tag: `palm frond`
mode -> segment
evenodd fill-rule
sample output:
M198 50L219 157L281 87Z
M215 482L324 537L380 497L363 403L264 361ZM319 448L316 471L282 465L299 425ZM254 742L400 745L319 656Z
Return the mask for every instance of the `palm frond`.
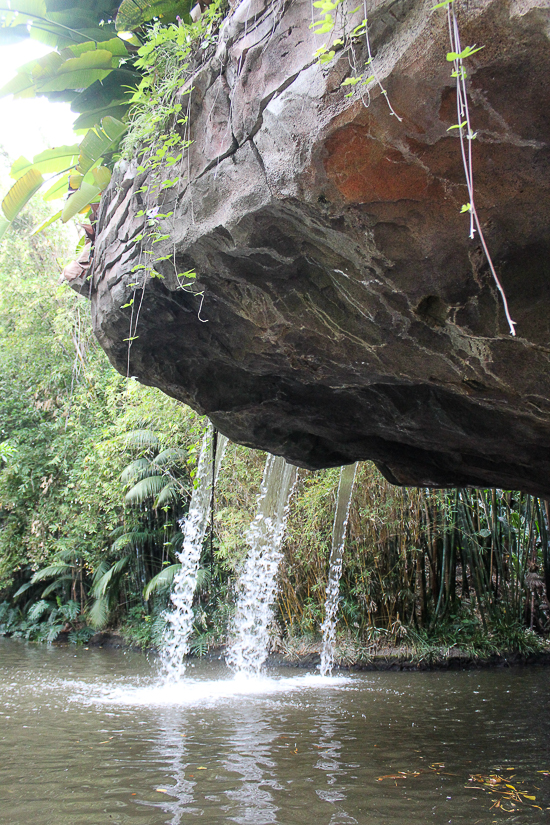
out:
M211 582L211 577L210 568L200 567L197 571L197 576L196 580L197 584L197 589L202 587L209 586Z
M33 582L29 581L22 585L16 592L13 597L14 601L16 599L30 588L33 586Z
M152 463L160 467L165 467L168 465L172 465L186 458L187 454L187 450L180 448L168 448L163 450L154 458Z
M94 572L93 577L93 584L95 585L109 569L109 564L104 560L102 560Z
M125 500L130 503L141 503L148 498L156 498L166 484L166 480L164 476L160 475L153 475L141 480L131 488L125 496Z
M117 580L128 564L130 559L129 555L122 558L113 565L92 587L91 594L94 598L98 599L106 596L108 589L117 583Z
M104 628L108 621L110 613L110 607L108 598L104 596L96 599L88 612L88 622L93 628L98 629Z
M153 593L165 591L171 587L176 574L181 568L181 564L177 563L166 567L150 580L145 589L143 594L146 601Z
M119 536L111 546L112 551L115 552L128 548L141 547L155 540L159 535L158 531L142 530L143 531L133 530Z
M150 470L151 462L145 458L138 458L127 465L122 472L120 477L122 482L126 484L140 480L146 475L150 475Z
M163 488L158 495L154 503L154 507L158 508L168 504L174 503L178 500L180 492L180 487L176 481L169 481Z
M35 572L31 580L32 585L47 578L59 577L63 575L70 574L72 571L72 565L58 563L49 566Z
M147 449L158 450L160 446L160 442L158 437L152 430L144 429L140 429L129 432L124 436L124 440L127 446L139 449Z
M65 575L58 578L47 586L43 592L41 598L44 599L48 597L52 593L61 585L65 582L72 582L72 575Z

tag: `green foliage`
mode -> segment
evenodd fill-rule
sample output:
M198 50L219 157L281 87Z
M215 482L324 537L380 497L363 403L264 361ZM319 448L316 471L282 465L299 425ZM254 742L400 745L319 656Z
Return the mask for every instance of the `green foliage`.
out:
M18 216L19 234L10 236L0 251L0 592L0 632L50 642L66 629L74 643L85 642L93 627L121 625L136 644L158 644L182 540L179 524L188 506L204 422L188 408L113 371L91 333L88 307L71 290L57 285L58 263L66 255L64 236L55 228L48 238L31 235L33 225L45 215L33 211ZM522 493L487 490L434 491L391 487L369 463L359 468L352 504L342 580L339 633L344 658L354 651L405 643L419 657L453 647L482 654L512 650L528 653L539 649L550 628L550 564L547 504ZM265 455L229 444L216 488L213 536L206 537L194 607L194 650L200 654L224 639L233 608L234 581L246 552L245 533L254 514ZM278 605L280 629L314 639L324 616L324 600L338 472L334 469L316 473L302 473L292 502Z
M149 614L144 611L142 607L136 606L129 610L120 629L127 642L141 648L154 647L160 647L162 643L162 638L166 623L163 615L164 611L162 606L158 605Z
M30 35L54 46L55 50L18 68L16 76L0 90L0 96L29 97L39 96L70 102L73 110L79 114L75 124L75 130L88 129L75 157L75 147L58 147L39 154L31 161L20 157L11 168L16 182L2 201L3 214L0 218L0 239L35 192L44 187L45 199L66 198L60 216L64 223L79 213L87 215L109 182L114 152L127 127L127 114L131 104L140 111L137 140L147 122L147 137L157 140L160 127L181 110L181 104L167 103L167 95L172 97L178 84L173 73L168 81L166 48L156 50L162 44L173 44L170 61L176 61L179 77L186 67L180 64L197 46L200 37L209 37L221 4L218 0L210 5L208 12L195 24L189 15L192 0L123 0L114 19L117 8L103 2L60 4L55 0L13 0L9 10L0 11L0 43L14 42ZM175 163L188 143L180 135L162 135L156 150L156 162ZM116 32L140 30L154 19L160 19L136 57L136 38L117 37ZM153 76L160 88L153 93ZM51 176L44 181L43 173Z
M192 22L189 15L193 4L193 0L142 0L138 3L133 0L123 0L118 9L115 23L117 31L134 31L154 18L159 17L166 21L175 18L180 15L187 22Z

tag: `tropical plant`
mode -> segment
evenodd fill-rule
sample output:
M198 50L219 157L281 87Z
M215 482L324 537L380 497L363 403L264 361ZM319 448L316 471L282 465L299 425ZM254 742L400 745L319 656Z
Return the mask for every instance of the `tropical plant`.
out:
M135 65L135 52L141 41L131 33L153 19L161 17L166 23L176 18L190 22L190 0L139 0L123 0L118 9L106 0L79 2L60 0L12 0L0 8L0 45L12 43L31 37L54 47L53 51L20 67L14 78L0 90L0 96L28 97L43 96L53 101L69 102L73 111L78 114L74 127L76 131L89 129L80 145L57 147L38 154L30 161L22 156L12 165L11 175L16 181L2 202L3 215L0 219L0 239L35 193L42 189L46 200L66 199L65 206L38 228L42 229L58 218L65 222L78 213L88 215L110 180L114 153L126 128L125 118L131 102L129 97L142 76Z

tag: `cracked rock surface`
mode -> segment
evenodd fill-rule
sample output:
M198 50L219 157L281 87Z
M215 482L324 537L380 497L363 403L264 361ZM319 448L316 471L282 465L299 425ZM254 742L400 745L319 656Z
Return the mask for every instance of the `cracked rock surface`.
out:
M468 199L455 123L457 116L444 10L430 12L433 2L369 0L369 19L374 68L385 89L340 84L369 58L363 38L322 68L312 58L323 39L312 32L310 0L243 0L223 26L216 51L200 66L181 94L193 143L179 163L157 179L154 173L137 173L137 163L121 164L102 200L90 292L95 332L115 367L193 406L234 441L285 456L290 462L314 469L371 458L394 483L427 486L499 486L550 496L550 17L548 0L475 0L458 6L463 45L485 45L468 63L470 115L478 137L472 142L476 201L484 232L516 323L517 338L509 335L500 299L477 237L468 238L468 216L459 212ZM165 238L152 246L136 240L146 225L138 212L159 208L158 233ZM145 279L134 268L153 250L159 277ZM344 0L347 31L363 19L356 0ZM197 280L182 289L181 272L196 270ZM171 188L156 185L167 178L178 180Z

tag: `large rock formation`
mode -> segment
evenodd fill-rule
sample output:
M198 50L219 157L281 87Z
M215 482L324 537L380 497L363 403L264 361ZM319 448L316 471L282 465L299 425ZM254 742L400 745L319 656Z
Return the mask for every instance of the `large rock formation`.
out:
M198 69L181 103L189 107L192 146L177 168L178 184L158 191L153 173L120 168L101 204L91 290L95 333L116 367L204 412L232 440L283 455L291 462L313 469L371 458L394 483L418 485L492 485L550 495L550 175L550 21L548 0L456 0L463 45L484 45L467 63L471 118L478 137L472 142L476 199L484 232L518 327L515 339L509 334L501 302L477 238L468 239L468 216L459 210L468 200L457 133L456 96L451 70L445 10L431 11L433 0L368 0L373 67L384 88L340 85L368 60L364 37L320 67L312 56L324 39L311 31L311 0L243 0L223 26L216 52ZM143 211L156 205L164 215L157 228L167 238L147 248L134 240L144 229ZM160 277L142 281L134 266L148 257L145 249L154 250ZM346 30L362 19L356 0L344 0ZM183 288L177 274L195 269L195 285ZM135 341L124 341L138 316ZM174 179L174 167L162 177Z

